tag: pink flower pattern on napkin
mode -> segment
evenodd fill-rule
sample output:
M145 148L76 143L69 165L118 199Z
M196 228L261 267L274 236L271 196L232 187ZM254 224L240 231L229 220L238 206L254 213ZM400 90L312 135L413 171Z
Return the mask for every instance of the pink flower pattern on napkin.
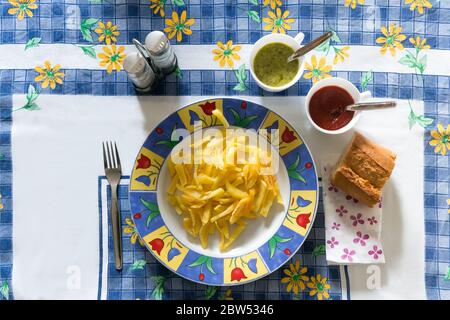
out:
M338 231L340 230L340 227L342 225L335 222L333 222L332 229Z
M322 180L323 184L325 217L326 233L325 237L326 255L327 262L331 265L340 264L346 265L357 264L366 264L385 263L385 257L380 239L382 215L381 202L371 208L366 206L356 199L338 189L330 183L330 164L326 164L326 170L322 170ZM325 161L331 161L328 157Z
M328 188L329 191L333 191L337 193L338 191L338 190L334 185L330 184Z
M373 256L373 257L376 261L382 254L383 253L381 249L379 249L377 245L374 245L372 250L371 250L367 253L372 256Z
M361 246L365 246L366 244L366 240L370 239L368 234L362 234L361 230L360 232L359 230L357 233L356 231L356 236L353 240L353 243L358 244L358 242Z
M370 218L371 217L367 218L367 220L370 224L371 225L377 224L379 222L375 219L377 218L373 216Z
M344 214L348 213L348 209L347 211L344 206L341 205L340 207L336 209L336 213L338 213L339 217L343 217Z
M353 257L356 253L356 251L354 250L349 250L348 248L344 248L343 250L344 254L341 257L341 259L345 260L349 260L347 261L351 262L353 261Z
M359 224L364 224L364 219L362 219L362 214L360 213L359 212L356 216L352 215L350 217L351 221L352 219L353 221L352 225L356 227Z
M327 244L332 248L334 248L334 247L339 245L339 241L336 240L335 237L331 237L331 239L329 240L327 240Z
M358 199L351 197L353 196L347 195L346 196L346 200L349 200L347 201L353 200L354 203L358 203L360 201Z

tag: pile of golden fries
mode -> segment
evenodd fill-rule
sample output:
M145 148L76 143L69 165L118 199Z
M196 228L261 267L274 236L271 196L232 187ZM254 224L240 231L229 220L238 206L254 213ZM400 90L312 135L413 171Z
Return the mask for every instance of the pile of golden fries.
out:
M195 154L200 151L209 156L207 161L184 163L174 163L170 156L168 160L168 169L172 178L171 182L168 188L168 201L183 218L183 225L186 231L194 237L199 237L202 247L206 248L208 244L208 237L218 231L220 235L220 250L225 252L244 230L247 224L247 219L255 219L261 217L267 217L272 206L275 201L283 205L277 181L275 175L261 175L260 169L270 166L272 161L270 153L255 146L244 145L245 141L239 137L235 137L231 140L222 138L208 136L190 145ZM226 120L220 112L215 109L214 113L226 129L229 125ZM238 150L244 150L247 161L234 161Z

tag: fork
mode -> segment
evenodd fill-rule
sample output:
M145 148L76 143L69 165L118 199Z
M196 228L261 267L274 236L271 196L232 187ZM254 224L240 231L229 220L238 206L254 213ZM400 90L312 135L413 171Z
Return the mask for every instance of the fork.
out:
M111 188L111 219L113 239L114 249L115 267L118 271L122 270L123 264L122 242L121 231L121 219L117 197L117 188L122 175L121 170L121 165L118 150L115 141L113 150L113 142L102 142L103 152L103 156L105 172L107 180Z

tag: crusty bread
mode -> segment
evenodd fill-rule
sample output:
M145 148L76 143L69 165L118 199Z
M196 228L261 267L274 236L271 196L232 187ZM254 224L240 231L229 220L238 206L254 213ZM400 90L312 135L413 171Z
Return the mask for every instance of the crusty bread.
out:
M331 179L332 184L362 202L371 207L372 207L381 200L381 190L389 178L394 168L395 164L396 155L389 150L369 140L356 131L351 141L335 168L332 172Z

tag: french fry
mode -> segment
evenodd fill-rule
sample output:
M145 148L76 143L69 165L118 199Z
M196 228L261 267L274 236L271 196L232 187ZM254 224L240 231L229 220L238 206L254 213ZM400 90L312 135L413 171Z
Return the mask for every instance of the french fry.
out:
M258 194L255 201L254 202L252 209L253 212L257 212L259 211L262 204L266 195L267 189L267 184L262 180L260 180L259 185L260 183Z
M232 204L225 210L219 214L215 216L210 219L211 222L214 222L232 213L236 206L235 204Z
M202 226L199 231L199 236L201 244L203 248L207 248L208 241L209 229L209 225L206 224Z
M210 201L205 207L203 213L201 221L203 222L201 223L205 225L209 222L211 215L211 208L212 204Z
M230 222L231 225L237 222L245 213L245 209L249 200L248 196L247 198L243 199L240 200L237 205L233 211L229 222Z
M227 250L229 246L233 243L246 227L246 223L245 222L241 222L233 231L228 240L225 241L222 249L223 251Z
M227 193L231 195L233 198L238 199L244 199L248 197L248 194L245 192L235 187L227 181L226 184L226 189Z

